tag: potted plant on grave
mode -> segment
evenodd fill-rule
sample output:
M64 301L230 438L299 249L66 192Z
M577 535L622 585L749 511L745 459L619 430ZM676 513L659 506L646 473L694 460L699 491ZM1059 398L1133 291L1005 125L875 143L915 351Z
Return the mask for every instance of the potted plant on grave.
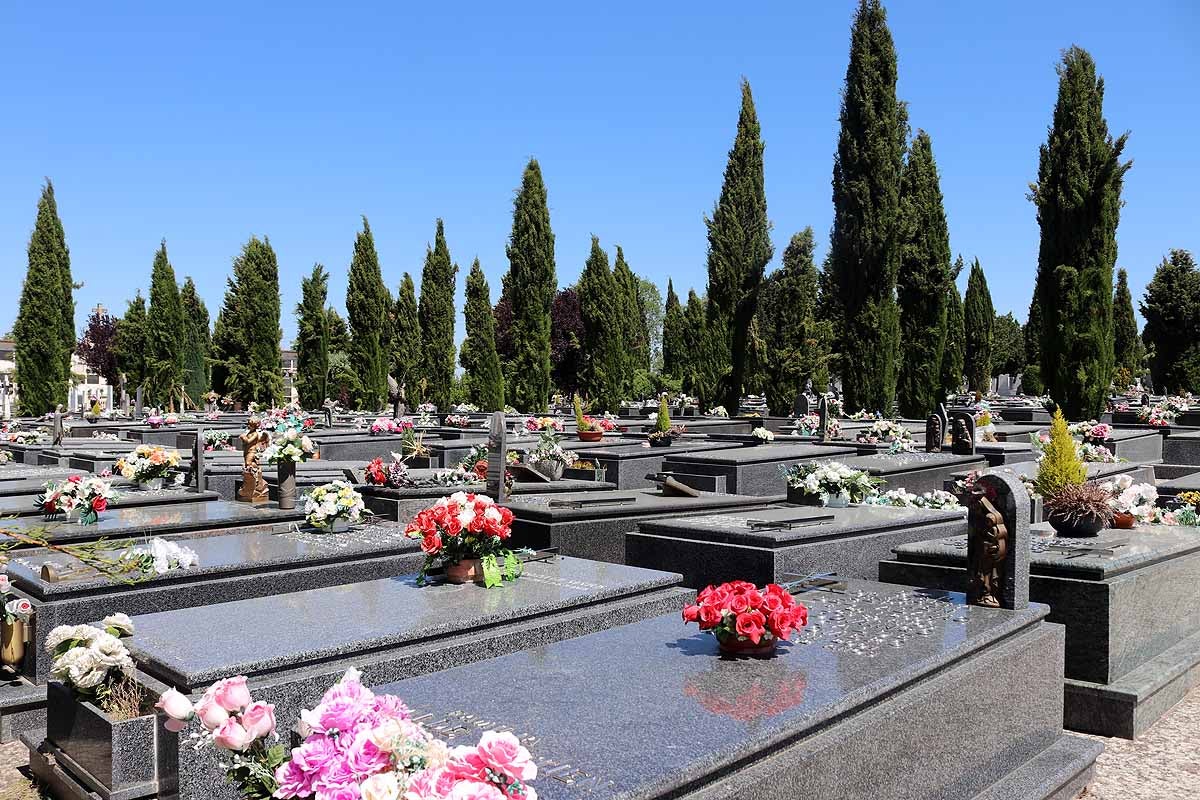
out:
M316 449L312 440L295 428L289 426L281 433L276 434L261 455L262 460L277 467L279 508L285 510L294 509L296 500L296 464L305 462L316 456Z
M807 609L803 604L797 603L791 593L776 584L769 584L761 589L746 581L733 581L716 586L710 585L697 595L697 602L684 607L682 614L685 623L696 623L702 632L710 633L717 639L719 648L723 654L736 656L769 657L775 654L778 643L789 639L792 631L807 625Z
M119 496L111 488L111 482L99 477L91 476L71 475L64 481L49 481L43 484L43 492L35 498L34 506L42 511L48 520L62 513L69 522L76 515L80 525L96 524L100 513L106 510L109 504Z
M30 601L13 593L8 575L0 571L0 604L2 604L3 620L0 632L0 667L5 673L20 674L23 665L28 637L28 624L34 613L34 609ZM4 568L4 564L0 564L0 570Z
M135 666L120 637L133 635L133 624L125 614L114 614L105 618L99 627L88 625L65 625L54 628L47 637L46 646L52 659L47 697L47 739L112 794L123 793L155 779L155 744L154 717L143 689L134 680Z
M675 439L682 435L684 428L680 426L673 426L670 421L667 399L663 396L660 401L654 429L647 438L651 447L666 447L671 445Z
M136 447L134 451L116 461L114 467L122 476L137 483L142 490L156 490L162 488L164 478L172 468L178 467L181 461L179 452L174 449L168 449L161 446L144 444Z
M819 463L808 463L796 464L782 470L787 488L787 501L791 503L832 507L845 507L852 503L860 503L875 492L877 487L886 483L881 479L871 477L866 471L853 469L839 462Z
M305 495L304 511L309 525L324 532L338 533L347 530L350 524L358 523L366 512L362 496L351 484L341 480L336 480L314 488Z
M475 582L489 588L499 585L505 580L515 580L521 573L521 562L505 543L511 536L512 511L495 503L491 498L484 495L460 491L439 500L432 506L418 513L408 525L405 532L409 538L420 540L422 550L426 557L418 577L418 585L424 585L429 569L439 564L443 565L447 582L457 584Z
M565 468L575 462L575 456L564 449L558 442L552 431L544 431L540 437L537 446L526 454L525 459L527 466L553 481L561 479Z
M1087 536L1093 535L1113 520L1107 502L1111 494L1103 491L1103 509L1099 509L1095 503L1096 497L1089 493L1079 493L1072 490L1085 484L1087 477L1087 470L1079 455L1077 443L1073 439L1068 425L1060 409L1056 409L1053 415L1048 438L1043 445L1033 489L1043 500L1047 520L1057 532L1063 535ZM1066 492L1060 503L1056 497Z
M606 432L610 432L616 428L616 423L604 417L594 417L584 414L580 397L576 394L573 401L574 411L577 427L577 433L579 440L587 442L596 442L601 440Z
M1099 485L1091 483L1067 485L1052 495L1045 497L1044 504L1047 520L1060 535L1072 537L1092 537L1114 523L1114 512L1109 504L1112 498L1111 492Z
M537 767L529 752L512 732L484 731L477 746L450 747L419 723L398 696L378 695L362 685L359 671L351 667L314 708L301 710L299 727L304 733L303 741L289 751L279 741L274 705L252 699L244 675L215 682L194 706L182 693L168 689L156 703L167 718L163 726L173 732L182 732L193 718L202 724L203 732L190 734L200 748L214 748L230 782L244 799L259 800L270 798L396 800L411 798L425 800L534 800L536 793L528 783L537 777Z
M164 418L161 414L153 413L146 417L146 424L152 429L159 429L164 423Z

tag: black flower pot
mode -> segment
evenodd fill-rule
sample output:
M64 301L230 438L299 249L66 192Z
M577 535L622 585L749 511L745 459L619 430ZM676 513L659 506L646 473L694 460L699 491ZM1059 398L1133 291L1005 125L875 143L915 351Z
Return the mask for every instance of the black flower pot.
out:
M1100 531L1107 527L1109 520L1102 517L1077 517L1069 519L1061 512L1053 512L1046 517L1049 523L1060 536L1075 538L1093 537L1098 535Z

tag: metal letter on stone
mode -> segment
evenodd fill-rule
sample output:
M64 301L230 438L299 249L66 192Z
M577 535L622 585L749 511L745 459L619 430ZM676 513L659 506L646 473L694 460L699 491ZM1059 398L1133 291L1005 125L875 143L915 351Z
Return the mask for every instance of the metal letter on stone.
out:
M965 499L968 509L968 575L967 602L972 605L1019 610L1028 607L1029 589L1030 535L1029 529L1030 501L1027 491L1018 478L1008 473L981 474Z
M828 440L828 403L826 398L823 394L818 401L818 417L817 442L824 442Z
M501 410L492 414L488 440L487 493L498 503L504 503L507 499L505 476L507 465L507 434L505 414Z
M972 414L960 411L955 411L952 416L952 433L951 452L956 455L974 455L976 451L975 438L975 421Z
M942 451L944 443L944 435L942 425L941 417L935 413L928 418L926 425L926 430L925 451L933 453Z

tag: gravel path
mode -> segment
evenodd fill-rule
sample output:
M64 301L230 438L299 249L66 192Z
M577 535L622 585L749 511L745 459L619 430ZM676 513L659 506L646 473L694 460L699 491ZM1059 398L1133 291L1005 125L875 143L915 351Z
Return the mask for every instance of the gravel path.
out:
M1138 741L1093 737L1105 742L1106 749L1097 762L1096 779L1079 798L1083 800L1181 800L1200 797L1200 687L1197 687ZM18 742L0 746L0 800L38 800L38 794L18 770L27 763L28 751Z

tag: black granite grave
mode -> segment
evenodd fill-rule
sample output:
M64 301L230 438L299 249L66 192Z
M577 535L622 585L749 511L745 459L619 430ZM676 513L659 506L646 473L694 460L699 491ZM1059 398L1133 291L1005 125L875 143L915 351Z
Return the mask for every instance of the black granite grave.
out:
M842 458L836 460L854 469L867 471L872 477L881 478L886 481L885 490L902 488L916 494L942 489L950 477L959 472L986 468L986 460L980 455L957 455L947 452L934 453L914 452L894 454L883 453Z
M706 452L740 450L743 446L737 441L713 441L703 438L684 437L676 440L670 447L649 447L645 441L629 441L627 445L593 449L580 448L575 451L578 458L591 461L606 470L606 479L621 489L647 488L654 485L645 478L647 474L659 472L666 469L665 462L681 454L698 454Z
M764 496L777 495L785 491L780 469L799 462L843 460L854 456L857 451L849 446L823 446L812 443L795 443L781 438L776 443L719 450L714 452L690 452L668 455L663 464L663 471L724 477L726 492Z

